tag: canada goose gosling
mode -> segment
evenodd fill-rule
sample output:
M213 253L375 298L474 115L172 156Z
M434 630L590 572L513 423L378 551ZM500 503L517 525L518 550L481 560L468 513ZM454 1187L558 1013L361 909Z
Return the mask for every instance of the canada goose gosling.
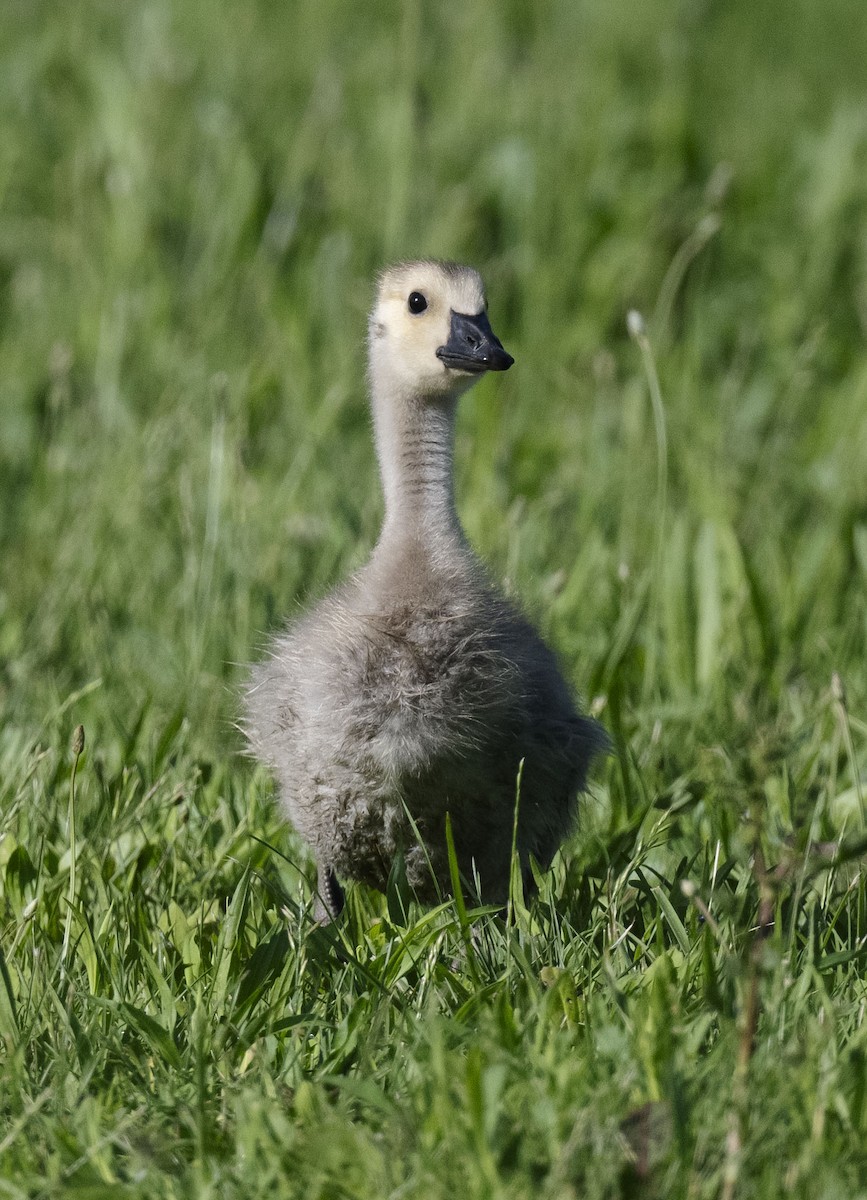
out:
M598 724L578 714L554 658L526 619L493 587L463 534L454 505L452 474L454 419L458 398L487 371L505 371L514 363L491 329L481 277L474 270L454 264L419 260L383 271L369 325L369 379L377 454L386 504L382 532L368 564L272 642L270 657L253 671L246 697L246 726L251 748L275 773L290 818L318 858L320 920L336 915L344 903L338 875L384 889L396 857L403 856L408 881L420 899L429 902L451 889L444 820L450 814L459 866L466 880L479 879L482 900L498 903L507 899L517 775L523 761L516 847L526 875L531 855L545 869L574 822L577 800L593 757L606 745Z

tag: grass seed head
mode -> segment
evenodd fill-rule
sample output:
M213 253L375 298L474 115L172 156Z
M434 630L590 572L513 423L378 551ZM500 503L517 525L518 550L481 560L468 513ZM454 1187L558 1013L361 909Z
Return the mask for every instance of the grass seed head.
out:
M638 310L632 309L627 314L626 321L628 333L633 339L637 340L646 334L646 324L642 315Z

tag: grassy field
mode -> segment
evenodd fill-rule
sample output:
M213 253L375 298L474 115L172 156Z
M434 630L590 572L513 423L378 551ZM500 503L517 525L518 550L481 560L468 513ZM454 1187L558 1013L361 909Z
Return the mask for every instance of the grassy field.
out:
M867 1196L867 895L867 21L862 0L482 3L162 0L7 0L0 13L0 1197L372 1199ZM458 430L460 511L473 542L541 626L616 743L585 804L580 828L528 909L517 895L507 918L448 905L426 912L356 887L335 930L313 925L309 864L233 730L240 681L270 629L365 559L382 515L364 392L364 333L372 272L391 259L426 254L474 262L487 278L493 320L517 366L466 397ZM628 310L645 315L647 340L629 339Z

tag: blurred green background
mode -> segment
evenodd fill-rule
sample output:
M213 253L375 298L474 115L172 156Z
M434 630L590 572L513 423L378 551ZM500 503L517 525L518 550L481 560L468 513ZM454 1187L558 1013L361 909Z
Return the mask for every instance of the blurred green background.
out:
M855 1195L863 1184L867 1081L862 970L867 914L861 869L867 725L867 23L864 0L512 0L433 5L414 0L3 1L0 16L0 1106L0 1191L11 1196L113 1196L500 1197ZM585 805L581 826L534 907L510 926L481 914L469 947L452 907L401 924L392 904L355 888L337 942L311 924L303 855L234 730L244 665L260 654L267 632L366 559L382 517L365 387L365 323L376 269L420 254L470 261L486 276L493 325L517 361L506 377L484 381L462 402L457 439L459 508L472 542L536 620L617 744ZM625 326L631 308L643 313L660 381L669 439L664 498L645 362ZM758 905L771 894L775 921L763 952L753 952ZM70 735L86 726L76 806L70 800ZM752 985L760 998L755 1058L743 1033ZM681 891L691 879L710 919Z
M381 507L367 425L363 347L373 271L397 257L427 254L472 261L486 273L495 323L519 361L509 379L477 389L463 409L459 443L462 512L474 542L552 628L580 683L606 655L612 627L653 550L655 455L638 356L625 335L625 311L636 306L651 320L670 423L672 565L665 691L706 696L726 667L740 673L761 653L786 674L783 652L819 674L863 660L867 434L867 124L864 69L867 35L861 3L503 4L212 4L6 4L0 83L0 419L2 704L29 727L75 688L102 679L86 715L184 701L197 737L212 740L230 712L234 670L276 618L362 560L375 535ZM738 563L746 554L766 600L768 628L758 634ZM721 578L701 617L694 553L710 554ZM702 661L695 662L696 620L711 622Z

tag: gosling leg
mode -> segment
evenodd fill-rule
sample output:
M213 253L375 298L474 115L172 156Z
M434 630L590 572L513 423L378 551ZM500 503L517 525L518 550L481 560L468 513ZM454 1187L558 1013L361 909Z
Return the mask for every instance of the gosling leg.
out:
M316 903L314 911L315 920L320 924L328 924L339 916L343 909L345 900L343 891L336 877L329 866L318 866Z

